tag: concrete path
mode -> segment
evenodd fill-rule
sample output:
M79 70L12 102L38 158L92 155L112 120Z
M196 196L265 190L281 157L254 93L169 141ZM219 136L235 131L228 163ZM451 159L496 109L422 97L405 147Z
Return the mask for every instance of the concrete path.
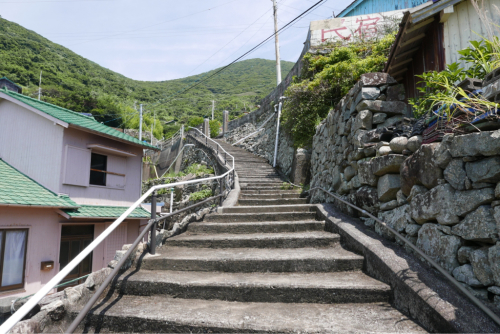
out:
M222 146L235 157L241 192L238 206L221 208L218 213L208 215L203 222L190 224L186 233L168 240L166 245L157 250L158 256L145 256L139 270L135 269L122 275L117 285L115 294L101 302L89 317L86 329L91 332L161 332L194 333L228 332L252 333L419 332L423 329L390 305L392 292L389 286L366 275L362 272L364 258L341 247L340 235L324 232L324 222L317 220L316 206L306 204L297 191L282 189L283 183L276 172L265 160L243 150L221 142Z

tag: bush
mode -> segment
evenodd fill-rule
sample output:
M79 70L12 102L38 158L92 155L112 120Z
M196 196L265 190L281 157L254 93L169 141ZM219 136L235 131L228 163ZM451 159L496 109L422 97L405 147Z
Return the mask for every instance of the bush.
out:
M202 124L203 124L204 120L203 117L191 117L188 122L188 126L192 127L196 127Z
M316 126L323 120L349 90L360 78L362 74L382 71L391 46L395 38L393 33L379 39L364 41L358 41L345 45L340 42L333 46L333 50L329 55L324 55L307 53L304 57L305 64L300 80L294 79L294 83L284 92L287 99L283 108L283 116L282 120L284 128L291 135L295 147L306 147L311 145Z
M207 174L214 174L214 169L201 164L193 164L189 166L182 172L185 174L193 174L197 176Z
M203 189L203 190L190 194L189 200L192 201L198 201L203 200L212 196L212 190L207 188Z
M219 135L221 124L219 121L215 120L211 120L209 121L210 133L210 137L213 138L217 137Z

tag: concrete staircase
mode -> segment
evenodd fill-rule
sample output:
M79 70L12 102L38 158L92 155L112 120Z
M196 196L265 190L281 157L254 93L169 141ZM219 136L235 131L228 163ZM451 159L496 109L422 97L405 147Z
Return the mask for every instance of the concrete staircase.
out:
M221 208L218 213L206 216L205 221L190 224L187 232L168 240L166 245L157 250L158 256L145 256L139 269L133 269L120 277L113 295L104 299L87 319L86 330L93 332L158 332L209 333L214 332L269 333L384 332L419 332L424 330L391 306L391 290L389 286L366 275L362 271L364 258L345 249L340 244L340 235L324 232L324 222L316 220L316 206L306 204L296 191L282 189L283 182L273 168L262 159L240 149L221 143L227 151L234 155L241 188L239 206Z

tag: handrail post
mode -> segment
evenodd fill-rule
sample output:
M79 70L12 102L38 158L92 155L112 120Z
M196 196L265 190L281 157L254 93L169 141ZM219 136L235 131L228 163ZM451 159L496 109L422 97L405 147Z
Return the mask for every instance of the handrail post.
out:
M227 164L227 155L225 151L224 158L224 164Z
M151 227L150 234L151 232L150 245L150 253L151 255L155 255L156 251L156 231L157 223L155 222ZM152 220L156 219L156 192L155 190L152 194L151 207L151 218Z
M222 206L224 198L223 199L224 187L225 181L225 177L224 177L220 179L220 195L223 195L220 198L220 200L219 205Z

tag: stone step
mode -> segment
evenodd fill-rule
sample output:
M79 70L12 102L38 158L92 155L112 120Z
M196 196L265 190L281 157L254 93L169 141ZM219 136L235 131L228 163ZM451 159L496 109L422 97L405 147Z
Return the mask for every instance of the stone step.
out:
M253 190L276 190L274 191L285 190L280 186L267 186L257 185L253 184L255 185L241 185L240 187L242 191Z
M298 193L292 193L278 192L274 194L257 194L244 192L240 194L240 200L243 199L272 199L287 198L291 199L294 198L300 198L300 194Z
M272 183L274 182L282 184L284 181L282 180L278 177L269 177L259 176L257 177L240 177L239 179L240 183L253 182L263 182Z
M295 191L291 190L272 189L270 190L243 190L241 193L242 196L251 195L277 195L281 194L285 195L291 194L296 195L300 195L300 192Z
M280 205L303 204L307 204L307 199L305 198L287 198L275 199L266 198L262 199L239 199L238 203L240 204L238 205L258 206L267 205Z
M361 270L363 265L363 257L347 251L339 246L326 248L291 248L287 249L277 248L264 249L256 248L239 248L221 249L199 248L171 247L166 245L157 250L158 255L152 256L147 255L142 259L141 269L148 270L204 271L239 272L332 272Z
M249 303L215 300L173 298L166 296L119 296L112 297L102 302L87 316L86 321L78 330L87 332L94 333L112 332L183 333L320 333L394 333L425 332L421 327L392 307L389 303L343 304L281 303ZM71 313L70 317L75 318L79 309Z
M205 216L204 221L209 222L253 222L276 221L295 221L312 220L316 219L316 212L281 212L276 213L270 212L268 213L235 213L217 214L213 214Z
M281 189L281 187L283 183L282 181L277 182L273 181L267 181L261 180L263 181L248 181L244 182L240 181L240 187L244 187L242 188L249 187L277 187Z
M292 221L270 222L255 222L233 223L217 223L201 222L189 224L188 229L189 232L198 233L230 233L234 234L239 233L270 233L293 232L316 231L324 231L325 225L323 221L310 220L312 221Z
M264 233L234 234L227 233L225 234L196 234L191 231L187 232L169 239L166 244L170 247L214 248L293 248L316 247L330 247L339 243L340 239L339 235L321 231L314 231L290 233Z
M218 214L241 213L260 213L283 212L289 213L292 212L317 212L317 207L313 204L296 204L292 205L278 205L280 206L272 205L248 206L222 207L218 209Z
M118 282L117 289L121 294L142 296L167 295L176 298L219 300L244 302L289 303L359 303L390 302L391 288L387 285L368 276L362 272L304 273L237 273L142 270L137 272L131 272L121 276Z

